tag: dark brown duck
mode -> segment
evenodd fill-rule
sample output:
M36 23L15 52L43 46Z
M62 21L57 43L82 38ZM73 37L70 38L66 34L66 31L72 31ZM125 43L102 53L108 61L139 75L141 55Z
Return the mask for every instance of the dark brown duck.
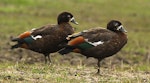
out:
M13 40L11 41L16 42L18 43L16 44L11 47L12 49L20 47L20 48L24 48L30 50L40 53L44 54L45 58L45 63L47 63L47 61L46 57L48 57L49 62L51 62L49 54L57 51L61 49L62 47L57 45L62 44L66 42L66 38L67 36L72 34L74 33L74 29L69 23L69 21L75 24L78 24L75 20L72 14L68 12L61 12L63 13L59 14L57 20L58 24L56 25L52 25L50 24L43 26L40 28L29 31L27 31L23 33L16 38L11 39Z
M73 51L73 52L77 52L83 54L85 56L89 57L93 57L99 60L97 64L99 68L97 73L100 73L100 61L107 57L111 56L115 54L122 49L127 42L127 35L125 34L126 30L123 27L121 23L121 22L115 20L111 20L107 25L107 29L100 28L96 28L88 30L86 30L82 32L68 36L67 38L69 41L67 46L58 52L61 54L66 54Z

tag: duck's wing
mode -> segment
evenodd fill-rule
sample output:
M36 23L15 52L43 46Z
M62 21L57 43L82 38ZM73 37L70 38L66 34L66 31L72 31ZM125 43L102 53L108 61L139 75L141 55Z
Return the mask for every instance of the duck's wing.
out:
M16 38L10 39L14 42L18 42L16 45L12 46L12 50L14 48L22 47L22 44L26 44L26 48L28 45L32 45L33 42L35 46L37 42L40 42L45 40L46 39L52 38L52 39L56 37L57 36L53 34L57 32L57 27L58 29L57 25L45 25L45 26L35 29L33 29L29 31L27 31L21 34Z
M82 36L84 37L85 41L95 46L102 44L106 42L109 42L116 34L115 35L112 31L105 29L94 29L94 30L87 32L85 32Z
M44 25L46 26L41 26L43 27L39 28L32 30L32 31L31 35L35 36L40 35L42 36L47 35L54 35L52 34L56 32L54 31L59 27L56 25Z
M85 30L76 34L71 35L69 36L71 37L67 38L71 40L68 42L68 46L65 48L59 51L60 54L66 54L72 51L77 48L80 49L84 50L90 48L97 46L99 46L109 42L116 34L113 33L113 32L106 29L98 28L93 28L95 29Z
M113 38L113 36L117 35L115 34L111 31L106 29L100 28L93 28L95 29L85 30L83 31L69 36L67 37L68 41L70 38L70 42L77 40L76 41L76 42L80 42L84 40L85 41L83 42L87 42L91 44L93 43L94 45L94 43L97 44L95 43L100 44L103 42L106 42ZM82 38L83 40L81 40Z

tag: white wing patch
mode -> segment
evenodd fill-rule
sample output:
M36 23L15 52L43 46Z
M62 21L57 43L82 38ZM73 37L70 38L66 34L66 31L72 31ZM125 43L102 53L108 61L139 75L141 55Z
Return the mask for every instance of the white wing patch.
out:
M105 43L101 41L95 42L89 42L88 39L85 39L85 41L94 46L97 46L102 44Z
M32 31L37 30L35 29L37 28L33 28L33 29L30 30Z
M35 40L42 38L42 36L40 35L35 36L35 37L31 35L31 37Z

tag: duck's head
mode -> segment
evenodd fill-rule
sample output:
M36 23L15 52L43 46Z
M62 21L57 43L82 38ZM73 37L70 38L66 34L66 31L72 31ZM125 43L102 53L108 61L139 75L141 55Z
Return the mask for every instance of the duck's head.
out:
M121 22L116 20L111 20L107 25L107 29L108 29L115 32L125 32L126 33L127 32L124 28Z
M59 14L57 20L58 20L58 24L64 23L65 22L69 22L69 21L75 24L78 24L78 22L76 22L72 14L68 12L63 12Z

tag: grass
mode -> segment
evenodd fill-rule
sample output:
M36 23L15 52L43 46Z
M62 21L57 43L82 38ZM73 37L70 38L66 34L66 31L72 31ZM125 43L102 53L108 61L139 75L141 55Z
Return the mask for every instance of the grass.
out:
M55 1L49 0L0 0L0 27L1 28L0 33L0 63L0 82L39 82L68 83L75 83L79 82L84 83L89 82L93 82L106 83L104 82L113 83L131 83L135 82L140 83L144 83L142 82L149 83L150 81L149 74L150 68L149 69L150 61L150 44L149 46L150 37L149 39L150 33L150 26L149 21L150 15L149 8L150 10L149 0L128 0L124 1L120 0L59 0ZM76 28L76 32L86 29L92 28L100 26L102 27L106 27L106 24L112 19L116 19L121 21L128 32L128 44L116 55L110 58L106 59L102 65L102 76L93 76L96 70L93 66L95 62L89 66L87 65L91 63L80 65L84 62L88 61L83 56L76 54L71 54L63 57L57 54L52 55L53 63L52 65L42 65L43 59L42 55L25 50L17 52L21 50L15 50L11 51L9 48L11 43L9 39L10 36L16 36L24 31L29 30L33 28L37 28L45 24L56 24L56 18L58 14L63 11L68 11L72 13L77 21L79 22L79 26L71 24ZM21 56L22 60L18 60ZM122 59L118 61L118 57Z
M44 65L43 67L43 64L39 63L34 64L30 65L28 64L21 63L17 64L14 64L12 67L12 65L2 68L5 70L0 70L1 71L0 80L2 82L43 82L62 83L74 83L78 82L83 83L91 82L102 83L123 83L131 83L136 82L140 83L144 82L148 83L150 81L149 74L150 72L138 71L139 72L135 71L134 72L134 68L129 67L129 69L123 70L118 70L115 68L110 69L110 68L107 69L101 68L101 71L103 71L101 76L97 75L95 75L95 68L91 67L79 66L74 67L76 66L56 65ZM3 64L5 64L4 62ZM119 79L118 77L119 75Z

